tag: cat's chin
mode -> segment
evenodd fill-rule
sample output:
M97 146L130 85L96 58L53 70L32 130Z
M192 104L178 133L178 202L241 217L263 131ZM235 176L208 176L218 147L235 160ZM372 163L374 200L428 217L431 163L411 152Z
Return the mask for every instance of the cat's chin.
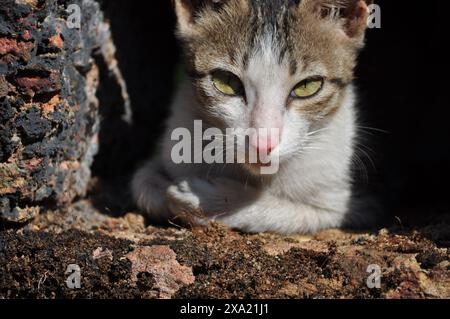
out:
M243 169L252 175L256 176L269 175L274 175L277 173L275 172L271 174L265 173L271 166L271 163L266 164L260 163L244 163L246 164L242 164Z

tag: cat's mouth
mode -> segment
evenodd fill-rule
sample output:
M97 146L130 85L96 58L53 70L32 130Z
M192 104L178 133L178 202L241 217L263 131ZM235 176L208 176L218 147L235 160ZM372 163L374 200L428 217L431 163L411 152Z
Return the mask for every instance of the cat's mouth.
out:
M262 175L272 175L277 173L279 168L279 165L278 161L272 160L268 160L270 161L264 161L246 162L242 164L251 174L259 176Z
M253 168L269 167L273 164L270 162L266 163L259 162L255 163L247 163L245 164Z
M245 170L250 174L256 177L259 176L275 175L278 171L278 167L274 165L266 164L258 165L260 164L256 164L252 163L254 164L245 164Z

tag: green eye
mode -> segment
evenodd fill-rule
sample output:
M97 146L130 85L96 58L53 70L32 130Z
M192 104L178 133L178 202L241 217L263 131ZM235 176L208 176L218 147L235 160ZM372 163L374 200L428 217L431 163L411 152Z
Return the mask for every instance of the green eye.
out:
M323 85L323 79L319 79L315 78L316 79L307 79L299 83L294 89L291 94L293 97L298 98L306 98L310 97L314 95L320 91Z
M216 89L220 92L226 95L233 96L242 95L244 91L243 85L239 78L235 75L229 72L223 71L216 71L212 73L212 81Z

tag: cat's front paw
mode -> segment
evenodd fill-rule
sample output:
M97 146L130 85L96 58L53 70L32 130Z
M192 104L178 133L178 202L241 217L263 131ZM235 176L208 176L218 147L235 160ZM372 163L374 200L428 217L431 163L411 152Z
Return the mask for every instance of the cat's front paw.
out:
M243 185L236 181L224 178L214 179L209 181L197 178L189 178L169 187L166 194L168 203L168 208L174 216L184 216L189 215L199 219L210 219L232 212L234 206L247 197L246 194L252 193L251 190L247 189Z
M167 194L168 206L170 210L174 213L184 212L194 212L200 210L200 200L198 196L193 193L190 185L188 181L183 181L175 185L170 186L167 190Z
M190 216L196 219L202 219L206 218L205 207L205 201L212 191L212 185L206 181L192 177L191 179L183 180L176 184L169 187L166 192L167 200L167 205L172 214L176 217L178 216L183 217ZM199 224L199 221L195 222Z

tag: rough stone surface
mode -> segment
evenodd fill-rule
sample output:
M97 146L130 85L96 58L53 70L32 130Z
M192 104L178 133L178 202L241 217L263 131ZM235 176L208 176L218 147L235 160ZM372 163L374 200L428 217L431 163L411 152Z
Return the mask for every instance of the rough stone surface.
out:
M99 74L98 60L103 62L111 73L115 71L114 52L108 27L104 22L99 4L92 0L56 1L26 1L0 0L0 218L9 222L23 222L36 216L43 207L55 207L69 204L75 197L84 195L90 176L90 167L98 148L99 118L99 102L95 94L98 86ZM67 24L69 4L78 5L81 11L81 29Z
M186 266L182 266L177 262L175 252L168 246L160 246L156 245L148 246L138 247L126 256L132 263L132 274L133 280L138 281L140 275L145 274L153 279L153 290L146 294L146 297L161 298L169 298L182 287L193 283L195 279L192 273L192 269Z

